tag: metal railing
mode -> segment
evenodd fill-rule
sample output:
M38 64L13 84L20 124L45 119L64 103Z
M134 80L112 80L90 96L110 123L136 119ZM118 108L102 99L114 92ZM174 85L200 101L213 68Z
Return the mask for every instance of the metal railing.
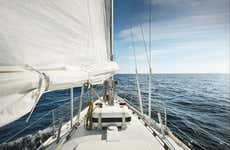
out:
M169 142L167 138L165 138L164 134L166 134L171 137L174 141L176 143L184 149L186 150L190 150L190 148L177 138L173 135L169 128L165 127L164 126L164 131L162 131L162 127L158 124L157 123L157 122L152 119L148 117L142 113L140 111L137 107L129 103L129 101L127 99L117 96L118 99L122 101L125 101L130 109L135 113L137 114L138 118L142 119L145 124L145 125L152 133L155 137L159 137L158 138L163 144L165 149L170 149L175 150L175 147ZM163 132L165 133L162 133Z
M4 140L3 141L1 145L10 142L19 138L22 138L32 134L33 133L25 134L25 132L29 129L33 129L38 131L36 132L41 131L50 128L51 130L51 135L52 135L56 134L58 129L57 125L61 122L62 123L66 122L70 120L70 101L68 97L67 99L63 99L64 101L68 101L63 104L61 104L57 107L47 112L37 119L35 121L31 122L28 124L25 123L25 127L20 130L13 135L9 137ZM45 125L43 129L37 129L36 126L41 123L40 127L41 126L42 126L44 122L44 119L48 125ZM73 113L76 114L78 113L77 108L78 110L78 106L76 106L77 102L74 106L74 108L77 110ZM77 97L74 97L74 101L78 100L79 98L79 96L75 96ZM34 131L32 132L34 133ZM36 133L35 134L32 135L35 135Z

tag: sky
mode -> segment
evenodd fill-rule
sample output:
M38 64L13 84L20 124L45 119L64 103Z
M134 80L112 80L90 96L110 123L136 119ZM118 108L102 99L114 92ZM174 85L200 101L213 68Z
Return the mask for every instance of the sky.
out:
M153 73L229 73L230 45L230 0L114 0L114 54L115 60L119 65L120 69L119 73L135 73L134 48L136 53L137 65L138 70L140 73L144 73L148 72L148 65L146 57L144 42L141 30L143 30L146 46L151 52L151 64ZM151 36L149 36L149 26L151 25ZM151 9L151 23L149 18L150 14ZM151 48L148 47L151 40Z

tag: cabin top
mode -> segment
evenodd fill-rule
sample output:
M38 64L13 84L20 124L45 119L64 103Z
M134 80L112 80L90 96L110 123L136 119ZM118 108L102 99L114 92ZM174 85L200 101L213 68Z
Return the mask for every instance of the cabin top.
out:
M128 108L126 104L126 103L119 102L115 102L114 105L111 105L107 104L101 100L95 102L94 106L95 108L92 113L92 117L93 127L94 129L98 128L102 128L111 126L115 126L119 128L125 129L130 121L131 121L131 116Z

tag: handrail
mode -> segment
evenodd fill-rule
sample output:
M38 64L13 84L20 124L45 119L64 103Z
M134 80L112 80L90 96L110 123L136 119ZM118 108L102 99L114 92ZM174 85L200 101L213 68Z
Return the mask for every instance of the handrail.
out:
M5 140L3 143L6 143L10 141L25 131L34 125L38 122L43 119L50 114L53 116L53 112L58 110L63 107L65 107L68 103L69 105L70 101L65 102L64 104L62 104L56 108L49 111L43 115L39 118L37 119L29 125L17 132L13 135ZM52 123L48 126L53 125L58 121L56 121L52 120ZM79 97L80 96L76 96L75 98L74 96L74 99L78 99ZM67 99L62 99L65 100L69 100L69 98L65 98ZM54 131L53 132L54 134Z
M128 100L124 98L120 98L120 100L124 100L127 104L130 109L138 115L138 117L139 117L144 121L145 125L149 127L149 128L153 133L154 136L157 136L164 145L164 146L167 150L169 147L168 145L171 143L166 143L165 140L163 140L159 133L160 129L158 128L153 128L153 123L155 124L154 122L150 122L150 120L146 118L148 117L146 116L130 105L130 103L128 103ZM170 145L170 148L171 146L174 150L176 149L172 146L174 145ZM154 121L153 119L152 121Z
M47 113L41 117L28 126L24 128L12 136L10 137L4 142L2 143L7 143L8 142L24 131L32 126L36 123L41 120L46 116L49 114Z
M162 138L161 133L160 135L161 131L161 130L159 126L154 120L141 113L141 112L130 104L127 99L123 98L122 98L117 95L117 99L118 97L120 101L121 100L125 101L130 109L138 115L138 117L139 117L144 121L145 125L149 127L149 128L153 133L153 135L158 137L164 145L165 149L170 149L168 148L175 149L175 147L166 139L168 138ZM171 137L174 141L184 149L186 150L190 150L187 145L186 145L182 142L176 137L173 135L169 128L166 127L165 130L165 134L166 134Z

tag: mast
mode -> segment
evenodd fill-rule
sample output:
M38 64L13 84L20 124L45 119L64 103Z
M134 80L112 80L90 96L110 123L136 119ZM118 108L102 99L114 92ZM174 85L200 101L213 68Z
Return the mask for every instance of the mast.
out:
M113 18L114 20L113 7L113 0L111 0L110 16L110 59L112 62L114 58L113 57L113 53L114 43L113 42L114 38L113 34L114 36L114 22Z
M114 33L113 28L114 28L113 23L114 23L113 20L113 0L111 0L110 3L111 3L110 6L110 54L109 52L110 56L109 56L111 61L113 61L114 57L113 59L113 47L114 49L113 40L114 36L113 38L113 31ZM109 88L109 102L108 100L109 105L113 105L114 103L114 90L113 85L114 87L113 82L113 78L112 76L109 80L109 84L108 82Z

